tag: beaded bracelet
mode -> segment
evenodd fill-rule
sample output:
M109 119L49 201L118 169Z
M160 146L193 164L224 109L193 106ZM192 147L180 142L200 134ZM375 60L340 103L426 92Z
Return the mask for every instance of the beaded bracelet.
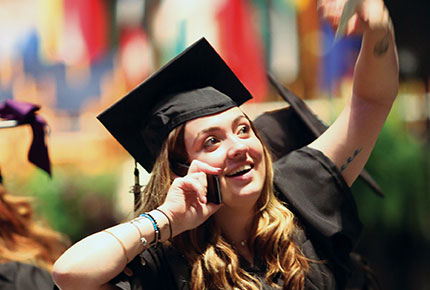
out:
M160 230L156 220L148 213L144 213L139 216L146 218L150 220L154 228L154 241L149 245L152 246L155 248L157 247L159 242L161 238Z

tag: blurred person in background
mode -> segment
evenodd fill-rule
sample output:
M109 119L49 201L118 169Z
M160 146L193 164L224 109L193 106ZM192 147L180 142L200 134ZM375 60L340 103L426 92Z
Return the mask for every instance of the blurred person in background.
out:
M53 289L54 285L50 274L54 261L66 250L66 244L63 237L49 227L40 223L34 216L30 198L21 196L15 196L7 192L6 188L0 183L0 289L4 290L11 289L29 290L32 289Z
M200 40L98 117L112 134L145 169L153 173L145 189L135 218L85 238L68 249L55 263L53 274L56 283L62 289L346 289L351 272L349 255L357 242L361 226L350 188L366 163L398 92L398 64L392 23L382 0L364 0L358 5L345 29L347 34L363 34L362 47L356 63L352 96L339 116L326 132L309 145L282 157L272 164L270 156L251 120L238 107L252 97L205 40ZM318 3L323 17L337 28L345 1L323 0ZM218 175L223 203L208 202L210 175ZM368 289L370 285L361 285L360 289Z
M3 178L0 172L0 289L5 290L11 289L28 290L35 289L40 290L53 289L54 285L50 272L56 259L63 253L67 246L66 238L51 228L34 215L31 197L19 196L9 193L3 184ZM21 125L28 124L33 128L33 139L28 158L33 163L50 174L50 163L44 137L46 122L35 113L40 107L29 103L7 100L0 107L0 118L5 119L0 122L0 128L9 128Z

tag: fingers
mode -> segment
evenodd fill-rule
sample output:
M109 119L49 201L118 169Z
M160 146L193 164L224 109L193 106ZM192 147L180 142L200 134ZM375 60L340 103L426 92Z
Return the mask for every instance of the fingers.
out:
M189 166L187 174L183 177L175 178L171 186L167 197L169 201L177 205L180 203L180 211L190 209L191 207L196 208L201 208L205 209L208 205L206 196L207 192L207 174L211 174L216 175L221 173L221 169L209 165L203 162L194 159ZM210 210L210 214L212 214L213 210L211 205Z
M179 178L175 179L176 185L180 187L185 192L194 192L197 196L200 202L206 204L207 200L206 196L207 184L206 174L210 174L215 175L220 174L221 170L220 168L214 167L204 162L197 160L193 160L190 165L186 176Z
M326 20L333 26L337 26L339 23L342 13L343 8L345 4L346 0L322 0L318 2L317 8L322 18Z
M198 199L202 203L207 203L206 192L206 176L204 172L196 172L194 173L188 174L184 177L175 179L172 185L178 188L183 191L185 195L189 195L191 193L196 194Z
M220 205L207 202L206 192L207 183L206 174L203 172L195 172L197 173L192 173L180 178L175 179L173 183L171 188L174 188L174 191L181 192L180 194L184 199L184 205L183 210L192 212L196 211L200 212L205 219L213 214L218 210Z
M391 28L391 21L390 16L388 10L383 1L377 0L372 1L366 0L357 12L358 16L363 23L363 30L367 29L370 30L377 30L382 29Z
M328 22L335 31L339 25L345 25L345 35L356 34L361 34L368 29L373 30L378 29L381 27L386 27L390 20L387 8L382 0L319 0L317 8L322 18ZM342 13L346 19L348 19L346 23L340 24L342 17Z
M348 21L346 29L346 33L344 34L348 35L359 32L361 33L362 31L360 27L361 20L359 19L357 15L353 15L349 21Z
M191 163L190 168L189 166L188 174L196 172L205 172L206 174L210 174L215 175L220 174L221 170L221 168L219 168L211 166L208 164L198 160L193 160Z

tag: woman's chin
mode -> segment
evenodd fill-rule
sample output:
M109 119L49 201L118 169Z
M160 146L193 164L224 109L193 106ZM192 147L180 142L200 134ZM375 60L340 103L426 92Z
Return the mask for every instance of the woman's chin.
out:
M223 202L225 206L232 207L247 207L245 206L253 207L257 201L261 193L261 190L250 190L252 189L247 190L243 188L239 191L231 191L223 193Z

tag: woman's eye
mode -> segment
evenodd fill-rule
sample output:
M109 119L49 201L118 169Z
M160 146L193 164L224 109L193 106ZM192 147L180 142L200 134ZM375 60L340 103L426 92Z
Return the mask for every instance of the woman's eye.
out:
M210 137L206 139L203 145L206 148L210 147L216 144L219 141L214 137Z
M250 130L249 126L245 125L244 125L240 127L239 130L239 135L248 134Z

